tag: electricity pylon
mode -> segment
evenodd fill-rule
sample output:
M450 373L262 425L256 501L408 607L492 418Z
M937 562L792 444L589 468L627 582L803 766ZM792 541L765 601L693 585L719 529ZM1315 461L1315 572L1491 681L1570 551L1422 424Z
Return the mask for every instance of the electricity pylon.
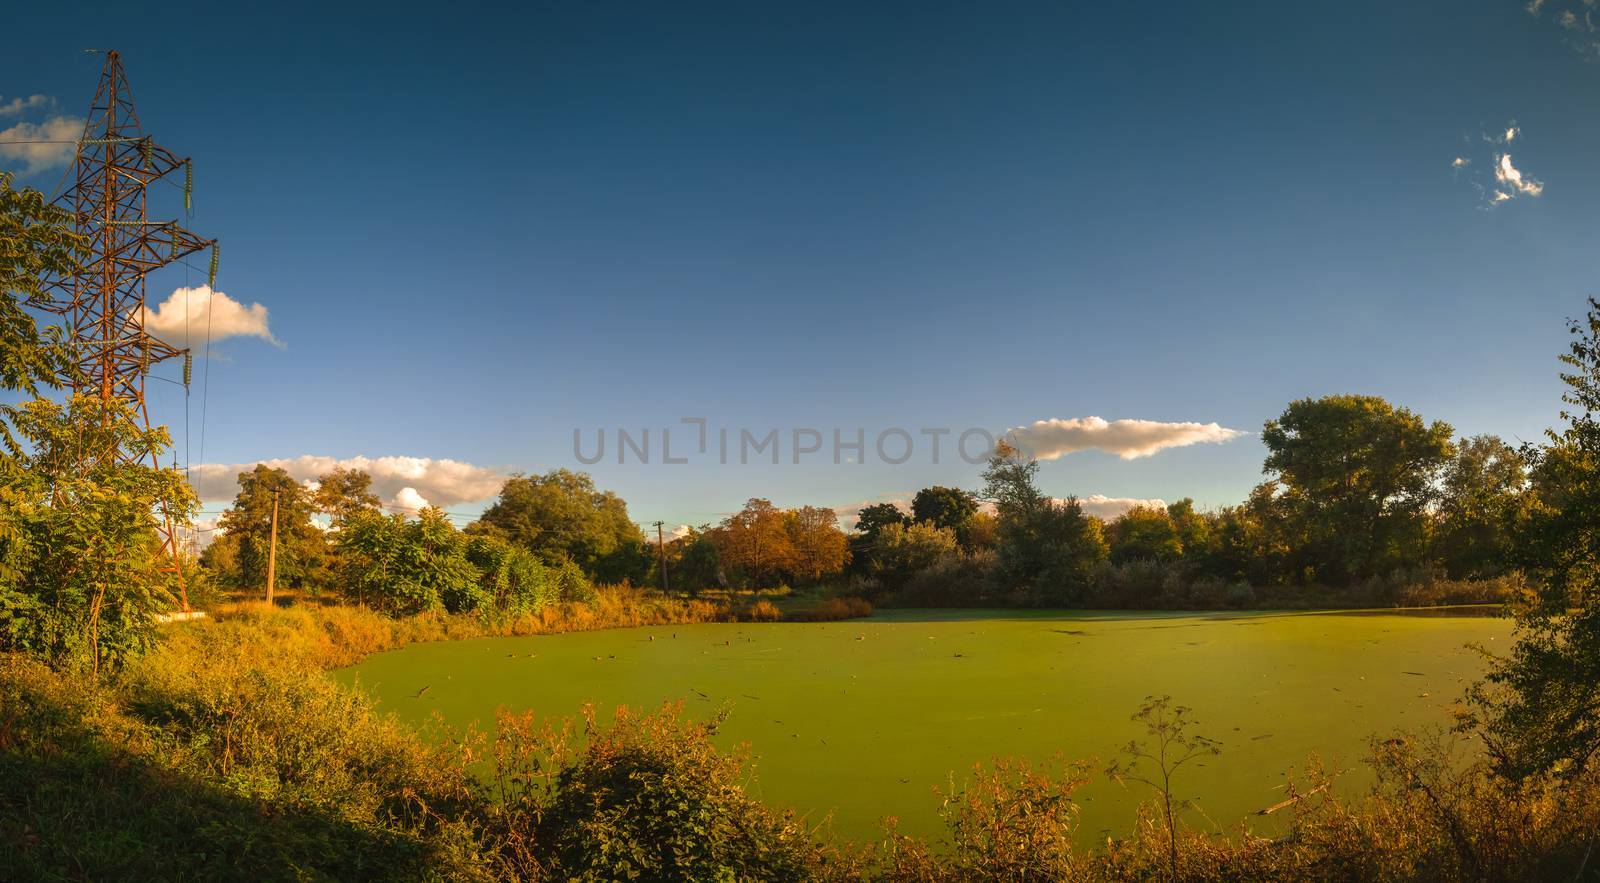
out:
M186 211L191 204L192 168L189 158L180 158L143 133L119 54L111 50L106 57L98 89L76 150L73 181L56 202L72 213L76 230L84 238L88 251L75 272L51 282L52 300L38 306L65 316L76 371L70 381L73 393L98 396L103 402L128 404L144 430L151 426L145 396L145 379L153 366L168 359L184 358L184 384L188 384L192 359L188 348L180 348L149 334L146 328L145 274L211 248L210 284L214 285L217 262L216 243L184 229L174 220L150 219L150 187L163 182L181 186ZM189 609L175 519L171 511L162 511L159 528L170 568L175 572L180 604ZM139 458L134 452L119 450L110 454L130 462ZM160 469L153 453L150 463Z

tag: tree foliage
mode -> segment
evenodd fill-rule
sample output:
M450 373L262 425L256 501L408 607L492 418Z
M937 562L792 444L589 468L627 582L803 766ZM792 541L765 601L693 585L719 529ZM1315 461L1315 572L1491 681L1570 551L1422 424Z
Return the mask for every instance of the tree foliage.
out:
M1485 685L1476 692L1477 703L1487 714L1486 738L1499 768L1514 777L1553 770L1570 777L1592 764L1600 753L1600 617L1600 417L1600 303L1591 298L1586 318L1570 324L1572 339L1567 353L1562 355L1566 428L1551 432L1545 449L1531 452L1537 493L1517 534L1517 558L1536 589L1536 597L1517 614L1518 638L1509 655L1496 660Z
M494 588L483 580L483 573L468 560L468 538L456 529L439 509L425 508L411 521L402 514L385 515L375 512L361 512L353 516L338 533L338 543L343 561L341 587L348 598L392 615L406 615L441 609L453 612L473 611L485 606Z
M1107 551L1100 521L1085 515L1075 497L1057 501L1037 488L1038 462L1002 440L997 446L983 475L986 483L982 496L995 504L997 523L997 576L1015 601L1034 606L1066 606L1081 602L1095 565L1106 557Z
M976 501L970 493L959 489L940 486L933 486L919 490L912 500L912 517L914 521L929 523L937 527L959 530L978 510Z
M238 475L238 490L233 505L221 515L220 524L235 552L237 571L226 576L235 585L252 589L264 587L271 553L274 500L277 508L277 543L275 575L278 586L318 588L328 581L328 540L311 519L316 507L312 492L282 469L258 463L254 468Z
M630 520L626 503L612 491L598 491L589 475L559 468L543 475L514 475L503 484L498 498L468 530L475 533L494 533L533 552L545 562L555 564L567 559L577 564L592 579L604 583L641 581L648 572L651 556L639 528Z
M89 396L69 396L65 405L41 398L3 409L19 440L0 461L0 646L95 670L141 652L152 640L156 614L176 607L175 576L157 530L157 511L169 512L178 522L188 522L197 503L181 473L149 465L171 443L164 428L142 429L130 407ZM113 456L119 450L132 456L132 462Z
M961 554L960 548L954 529L920 521L907 526L891 524L879 531L872 549L867 552L868 572L877 579L884 588L892 591L901 587L915 575Z
M741 511L731 515L709 533L716 546L718 559L730 578L745 586L770 587L783 583L811 583L841 571L850 558L848 539L837 525L837 517L832 510L819 507L803 507L791 510L780 509L764 498L752 498Z
M1440 422L1428 424L1412 412L1374 396L1336 395L1292 402L1280 417L1267 423L1261 437L1269 452L1263 470L1275 474L1278 493L1275 502L1298 530L1295 545L1299 562L1314 579L1337 584L1382 573L1399 566L1417 563L1423 544L1426 508L1435 498L1435 481L1453 453L1450 425Z
M1111 521L1106 530L1110 559L1117 563L1139 560L1170 561L1178 558L1185 552L1178 526L1166 509L1150 506L1135 506Z
M339 528L358 512L378 510L382 501L371 489L372 479L370 473L354 468L336 467L318 478L316 488L310 499L315 509L328 515L333 528Z
M49 203L41 192L30 188L14 189L12 173L0 171L0 388L36 394L40 385L52 385L69 370L68 354L48 329L41 331L23 304L50 301L46 279L71 274L84 251L84 243L74 230L70 213Z

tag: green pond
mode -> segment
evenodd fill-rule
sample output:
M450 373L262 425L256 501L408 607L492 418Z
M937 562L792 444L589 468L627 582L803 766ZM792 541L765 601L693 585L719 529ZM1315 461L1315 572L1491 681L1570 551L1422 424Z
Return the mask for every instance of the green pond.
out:
M852 840L872 837L884 815L897 816L906 832L928 834L939 830L933 788L995 756L1097 758L1101 767L1143 729L1129 719L1146 695L1169 694L1194 710L1199 732L1222 741L1222 754L1181 772L1176 791L1198 802L1191 823L1228 826L1247 819L1260 831L1274 823L1253 814L1282 800L1284 773L1313 752L1352 770L1341 786L1355 792L1371 783L1360 763L1369 735L1446 722L1446 711L1483 667L1468 643L1505 647L1510 624L1480 615L1388 612L1191 614L901 610L839 623L705 624L420 644L371 657L334 677L367 690L384 708L415 724L492 727L496 708L531 709L540 716L575 716L584 703L648 707L683 698L691 714L731 709L720 739L749 744L757 765L753 793L771 803L798 808L814 823L830 817L834 832ZM1149 795L1099 778L1081 792L1083 837L1128 831L1136 801Z

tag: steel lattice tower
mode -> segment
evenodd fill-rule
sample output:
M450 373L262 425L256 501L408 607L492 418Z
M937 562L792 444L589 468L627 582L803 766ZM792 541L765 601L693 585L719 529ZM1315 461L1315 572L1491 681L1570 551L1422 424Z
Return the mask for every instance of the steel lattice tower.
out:
M216 241L204 239L178 225L177 220L150 220L150 187L165 182L181 186L186 209L189 205L193 171L188 158L179 158L143 132L118 52L109 51L82 136L77 143L73 181L56 202L73 214L76 230L87 241L87 253L76 273L51 282L53 300L40 307L64 315L77 371L71 382L72 391L130 405L144 429L150 426L144 381L153 366L168 359L185 358L184 381L188 383L190 353L149 334L145 326L145 275L208 248L213 249L210 274L213 285L216 268ZM162 512L161 537L178 580L180 603L188 609L176 525L170 512ZM135 454L119 450L114 455L133 461Z

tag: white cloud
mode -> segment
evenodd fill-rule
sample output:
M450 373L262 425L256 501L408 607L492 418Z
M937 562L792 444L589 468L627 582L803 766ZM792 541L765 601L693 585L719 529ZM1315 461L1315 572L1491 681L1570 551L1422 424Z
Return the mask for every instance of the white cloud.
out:
M1079 498L1078 502L1085 513L1108 521L1114 519L1131 509L1139 506L1165 509L1167 502L1161 499L1116 498L1095 494Z
M145 320L146 328L175 346L186 347L197 341L204 341L208 333L213 342L236 336L258 337L276 346L283 346L270 332L267 307L258 303L246 305L234 300L223 292L202 285L194 288L179 287L154 310L146 307Z
M430 503L414 487L408 486L400 489L394 496L394 505L402 509L415 512L429 507Z
M1028 426L1013 428L1005 436L1022 451L1042 460L1053 460L1070 453L1093 449L1115 454L1126 461L1146 457L1167 448L1206 443L1222 443L1245 434L1241 431L1222 427L1217 423L1167 422L1133 419L1106 420L1091 416L1082 418L1039 420Z
M1483 132L1481 138L1468 136L1463 139L1476 155L1458 155L1450 163L1453 175L1468 182L1479 195L1483 208L1492 208L1522 196L1539 197L1546 185L1516 167L1508 150L1497 145L1521 144L1524 139L1523 131L1513 122L1504 129L1493 133Z
M1523 173L1514 167L1510 153L1496 155L1495 178L1498 183L1511 192L1508 194L1513 197L1519 194L1523 194L1534 197L1540 196L1544 188L1543 183L1529 177L1525 177Z
M22 161L22 172L30 174L67 165L74 160L76 153L76 141L83 131L84 119L68 116L56 116L41 123L21 122L0 131L0 160L9 159Z
M691 526L687 524L680 524L670 530L665 532L662 538L665 543L669 543L687 536L691 533ZM645 530L647 542L652 545L656 544L657 534L651 530Z
M494 470L457 460L398 456L370 458L362 456L340 459L324 456L302 455L292 459L275 459L259 461L270 467L285 469L293 478L310 486L320 476L337 467L365 471L373 478L372 489L386 504L412 510L430 504L445 508L460 504L484 501L496 496L506 476ZM192 482L203 501L231 502L237 493L237 474L254 469L255 463L223 464L198 464L191 469Z
M0 95L0 117L19 116L25 112L36 108L55 107L55 100L42 94L34 94L26 98L16 97L7 102Z

